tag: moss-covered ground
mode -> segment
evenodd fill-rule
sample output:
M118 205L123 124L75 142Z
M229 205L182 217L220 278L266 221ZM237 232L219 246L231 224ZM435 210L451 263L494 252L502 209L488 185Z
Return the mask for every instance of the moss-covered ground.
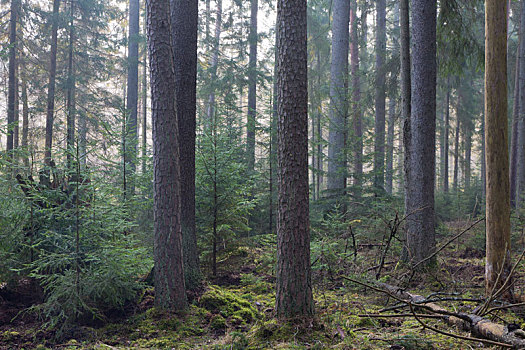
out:
M312 260L316 319L298 323L277 322L274 317L274 265L275 237L270 235L242 239L235 248L222 252L219 261L219 272L217 276L208 276L201 292L194 296L187 311L180 314L169 314L153 308L153 289L148 289L141 297L139 303L125 310L125 314L94 325L78 327L57 344L53 333L39 320L20 316L10 322L4 322L0 329L0 349L7 349L219 349L462 349L481 347L480 343L463 341L438 334L425 328L412 317L373 318L364 316L396 304L385 295L347 281L343 275L362 280L374 280L382 245L363 244L358 247L357 257L347 253L344 239L331 241L325 245L313 245ZM411 292L435 298L447 298L441 304L451 311L471 311L483 294L483 252L475 244L481 229L476 229L447 248L439 255L436 266L409 279L410 274L395 259L399 252L393 251L386 255L386 263L379 277L381 281L393 284L404 284ZM522 325L524 321L518 310L514 312L502 311L491 316L499 322ZM468 335L457 329L451 329L439 320L425 319L427 323L452 333ZM410 311L402 309L393 309L387 313L406 313ZM451 226L446 229L453 233L455 228ZM521 277L523 271L519 271L517 278Z

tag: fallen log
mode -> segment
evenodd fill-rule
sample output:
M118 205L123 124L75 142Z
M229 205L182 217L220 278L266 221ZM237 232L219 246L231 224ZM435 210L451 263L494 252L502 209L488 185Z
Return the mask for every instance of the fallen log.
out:
M490 340L492 345L496 345L493 342L501 343L498 345L516 349L525 349L525 332L520 329L510 330L504 325L498 324L479 316L473 314L458 312L451 312L434 302L428 302L424 296L410 293L398 287L392 286L385 283L376 282L375 286L343 276L343 278L354 283L370 288L388 295L396 300L405 302L409 306L411 310L425 311L440 315L440 318L449 325L457 327L465 331L469 331L473 336L484 339L478 339L459 336L445 332L440 331L423 323L415 312L412 312L413 316L426 328L451 336L470 341L479 341Z

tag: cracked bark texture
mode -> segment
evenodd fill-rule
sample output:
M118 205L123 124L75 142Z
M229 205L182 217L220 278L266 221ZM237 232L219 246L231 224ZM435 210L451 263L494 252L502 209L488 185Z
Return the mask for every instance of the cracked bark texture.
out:
M180 190L180 177L178 139L178 129L176 107L174 64L171 37L169 0L147 0L148 49L150 58L150 77L152 112L153 159L154 173L154 247L155 305L160 308L170 310L180 310L187 307L183 267Z
M177 102L177 114L179 137L181 196L181 217L185 280L188 290L194 290L200 285L201 277L197 245L195 217L195 150L196 128L196 91L198 4L198 0L171 0L171 10L172 38L174 54L174 67Z
M506 17L507 5L506 1L492 0L485 0L485 123L486 161L486 257L485 278L486 294L491 292L498 280L500 284L504 282L510 271L510 203L508 142L507 107L507 26ZM498 277L502 270L502 276Z
M408 259L413 263L417 263L431 254L435 247L434 188L435 180L435 139L436 117L436 18L437 6L434 0L412 0L412 58L411 71L412 75L410 131L409 158L410 176L407 180L407 190L406 194L407 208L407 239Z
M277 86L279 191L278 197L277 244L277 263L276 306L277 316L281 319L312 317L314 310L312 292L310 258L309 205L307 110L308 106L307 87L307 29L306 25L307 11L306 0L278 0L277 9Z

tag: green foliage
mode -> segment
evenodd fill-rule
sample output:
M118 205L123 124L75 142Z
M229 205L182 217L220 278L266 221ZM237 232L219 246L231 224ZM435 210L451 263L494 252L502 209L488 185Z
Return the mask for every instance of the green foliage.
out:
M218 120L201 137L197 151L196 162L196 225L202 241L202 251L206 254L213 245L212 242L230 242L241 235L249 232L248 219L255 202L251 195L254 184L246 173L246 166L243 160L243 155L241 146L235 143L227 129L220 126Z

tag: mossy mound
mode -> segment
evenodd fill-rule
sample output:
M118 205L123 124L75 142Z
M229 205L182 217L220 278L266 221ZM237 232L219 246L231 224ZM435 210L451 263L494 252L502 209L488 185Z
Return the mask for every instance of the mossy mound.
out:
M249 301L233 293L233 292L222 289L216 286L211 286L202 296L199 301L198 305L215 315L220 315L232 325L250 324L258 318L259 318L259 313L254 305Z

